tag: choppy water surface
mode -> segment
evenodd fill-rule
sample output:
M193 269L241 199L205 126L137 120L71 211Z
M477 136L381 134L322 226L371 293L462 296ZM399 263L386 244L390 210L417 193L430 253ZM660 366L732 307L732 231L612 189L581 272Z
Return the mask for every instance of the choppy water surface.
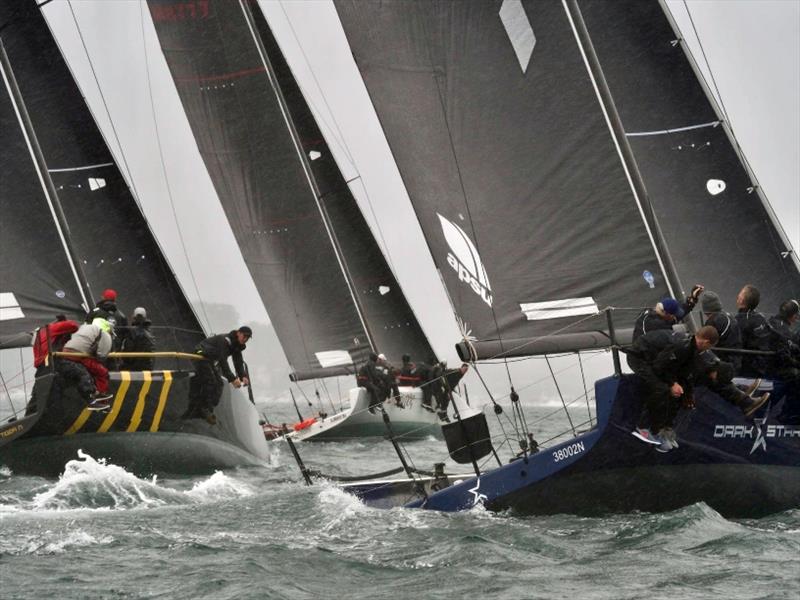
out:
M286 447L275 446L271 466L219 473L204 477L161 479L138 478L121 468L84 455L69 464L59 481L21 476L0 469L0 598L136 598L140 597L223 598L460 598L480 596L510 598L559 598L579 596L595 598L796 598L800 597L800 509L757 520L730 521L702 504L663 514L631 514L592 518L570 516L522 517L476 510L455 514L399 509L385 511L366 507L332 486L304 487ZM397 464L385 442L354 442L300 446L308 462L322 470L354 473L389 468ZM426 467L442 454L442 443L430 440L408 445L418 467Z

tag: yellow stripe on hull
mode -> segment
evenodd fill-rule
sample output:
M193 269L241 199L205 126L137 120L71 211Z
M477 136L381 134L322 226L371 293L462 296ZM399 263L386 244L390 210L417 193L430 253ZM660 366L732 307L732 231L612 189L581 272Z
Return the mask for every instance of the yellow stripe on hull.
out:
M159 398L158 405L151 424L149 431L154 432L158 431L163 413L165 408L168 395L172 382L172 375L171 371L164 371L163 376L164 380Z
M131 377L130 371L120 371L121 380L120 385L114 399L112 407L110 411L105 418L97 431L99 433L103 433L108 431L118 416L124 402L125 396L130 385Z
M150 371L143 371L143 383L140 391L135 409L130 422L126 430L128 432L135 432L140 425L145 405L146 397L152 384L152 375Z
M64 435L72 435L78 432L84 425L91 415L93 411L89 411L88 408L84 408L79 415L75 421L65 433Z

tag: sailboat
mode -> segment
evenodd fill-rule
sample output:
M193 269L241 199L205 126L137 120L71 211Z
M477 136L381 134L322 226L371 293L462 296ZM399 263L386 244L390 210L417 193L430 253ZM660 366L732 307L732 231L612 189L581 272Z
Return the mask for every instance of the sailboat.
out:
M244 397L234 397L226 390L217 409L218 425L212 426L203 420L182 418L189 405L192 351L205 334L104 141L37 5L26 2L0 10L3 93L0 102L0 130L4 184L0 191L1 267L0 345L1 349L30 348L32 333L60 313L79 322L94 303L93 289L115 288L123 305L143 304L154 323L160 357L153 372L112 371L110 411L91 413L75 389L61 383L53 371L36 378L27 417L20 415L1 425L0 462L17 473L56 475L80 450L141 473L200 473L233 466L263 464L268 452L254 406Z
M290 380L297 382L354 374L371 352L384 354L390 363L398 366L404 353L418 362L438 361L342 174L256 2L204 2L191 12L173 2L153 0L148 2L158 38L199 149L247 265L291 367ZM386 435L382 414L368 412L369 399L364 387L350 390L347 409L331 415L319 414L299 421L291 435L300 441ZM395 433L411 439L439 435L439 416L423 407L421 388L401 388L399 400L383 403Z
M476 421L466 422L450 450L468 448L474 474L349 483L344 488L375 507L396 505L450 511L478 506L532 513L572 512L585 514L635 510L662 511L701 501L727 516L758 516L800 505L800 426L795 422L799 400L782 381L772 382L772 399L750 420L709 390L696 391L697 409L682 411L675 423L680 449L660 454L631 436L642 406L637 379L622 372L617 350L630 341L635 315L665 296L684 297L684 283L702 282L731 302L744 282L762 289L766 308L800 294L799 262L736 143L726 119L711 98L667 10L658 2L612 3L593 0L395 3L336 0L335 6L356 63L464 333L457 349L461 357L474 363L612 348L616 373L595 383L596 421L542 449L527 443L525 428L518 432L522 451L507 464L482 469L478 462L491 454L487 428ZM519 411L519 396L511 387L512 410Z

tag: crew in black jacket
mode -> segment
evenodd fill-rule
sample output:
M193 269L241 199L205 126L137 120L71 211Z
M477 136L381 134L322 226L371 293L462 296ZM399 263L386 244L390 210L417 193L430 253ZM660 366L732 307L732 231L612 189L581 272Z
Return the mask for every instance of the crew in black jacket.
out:
M771 349L776 352L769 371L771 375L783 381L789 389L786 396L787 400L781 414L782 422L796 424L800 423L800 331L794 328L800 317L800 305L797 300L786 300L780 306L778 314L771 318L769 323L772 330L771 341Z
M114 332L112 351L119 351L128 332L128 322L126 317L122 311L116 306L117 294L115 290L111 289L107 289L102 292L101 299L96 303L96 307L89 312L86 317L85 322L91 324L95 318L102 318L107 320L111 325ZM111 361L108 365L109 369L113 370L116 366L116 361Z
M700 284L696 284L682 304L673 298L665 298L654 307L644 310L637 318L634 325L633 342L641 336L656 330L671 330L674 324L681 322L694 308L705 287Z
M381 396L381 375L378 371L377 361L379 356L374 353L370 353L367 362L358 370L357 379L358 386L366 389L369 396L369 412L374 413L376 406L379 406L383 399Z
M151 322L147 317L146 310L142 307L138 307L134 309L130 328L122 346L122 351L130 353L139 352L154 352L156 348L156 341L154 336L150 330ZM121 369L132 371L148 371L154 369L154 357L134 358L127 357L122 360Z
M760 301L760 292L755 286L748 284L741 289L736 299L738 311L736 318L741 334L742 348L749 350L771 351L771 345L772 331L765 315L756 310ZM742 365L740 373L745 376L756 377L767 377L771 362L768 356L757 356L745 355L742 359Z
M252 330L245 325L236 330L207 338L198 345L196 353L202 355L206 360L194 361L195 370L190 405L185 416L189 418L195 417L204 418L211 424L216 424L216 418L212 410L218 405L223 386L220 375L236 388L249 384L244 367L242 352L246 347L246 343L252 336ZM235 374L231 371L228 361L229 356L233 361Z
M641 440L659 446L660 451L668 451L677 447L672 438L671 426L682 398L685 404L691 404L693 382L697 367L697 355L714 346L719 337L714 327L701 327L693 336L666 330L658 330L645 334L636 340L628 354L628 364L644 383L644 398L647 414L641 416L638 427L632 433Z

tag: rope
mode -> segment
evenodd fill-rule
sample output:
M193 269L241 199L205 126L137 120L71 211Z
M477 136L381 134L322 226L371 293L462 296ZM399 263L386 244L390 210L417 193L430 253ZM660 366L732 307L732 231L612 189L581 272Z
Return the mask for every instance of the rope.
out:
M578 353L578 357L581 374L582 381L584 389L584 396L586 400L587 412L589 416L590 424L592 419L591 408L589 402L589 394L588 389L586 385L586 379L581 355L582 354Z
M567 408L566 404L555 374L550 363L549 359L547 359L547 365L556 388L557 392L562 403L563 408L571 427L574 435L575 433L575 428L570 415Z

